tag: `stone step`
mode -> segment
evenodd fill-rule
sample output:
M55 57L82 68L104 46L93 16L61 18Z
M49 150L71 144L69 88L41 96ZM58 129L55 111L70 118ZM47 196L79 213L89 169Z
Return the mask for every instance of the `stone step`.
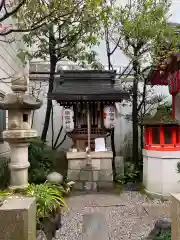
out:
M95 213L88 213L84 214L83 219L82 239L83 240L101 240L99 239L105 240L109 240L108 227L105 219L103 214L98 212L93 212Z

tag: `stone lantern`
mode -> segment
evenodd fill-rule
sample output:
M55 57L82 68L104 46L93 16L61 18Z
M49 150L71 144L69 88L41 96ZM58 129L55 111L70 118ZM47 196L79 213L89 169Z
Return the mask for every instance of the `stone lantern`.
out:
M32 114L31 116L32 111L37 109L41 107L42 102L36 99L32 96L26 93L27 89L27 79L21 76L17 76L12 82L11 88L12 92L5 95L4 99L0 103L0 109L8 110L8 129L3 132L3 139L9 143L11 150L11 161L9 166L11 173L11 180L10 187L14 189L19 188L26 188L28 184L28 169L29 165L28 158L28 147L30 139L37 137L37 131L32 129L31 130Z
M142 123L140 124L144 126L144 138L143 161L143 183L148 193L153 194L165 196L169 196L171 192L175 193L180 191L180 176L177 172L177 163L180 162L180 131L179 122L172 117L172 113L170 113L166 107L159 107L155 116L144 119Z

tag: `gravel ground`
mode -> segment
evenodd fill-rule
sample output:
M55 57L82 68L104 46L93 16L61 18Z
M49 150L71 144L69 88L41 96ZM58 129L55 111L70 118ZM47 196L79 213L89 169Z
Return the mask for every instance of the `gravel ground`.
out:
M144 239L148 234L153 227L156 220L160 218L169 218L169 210L170 202L162 202L159 200L150 200L145 196L140 195L138 192L125 192L120 195L106 194L96 194L73 196L67 199L67 203L69 208L64 214L62 221L62 227L58 233L57 231L56 239L63 240L82 240L81 233L82 233L83 215L84 213L99 212L103 214L108 226L109 234L109 239L115 240L119 240L121 239L126 240L130 239L133 240L137 240Z

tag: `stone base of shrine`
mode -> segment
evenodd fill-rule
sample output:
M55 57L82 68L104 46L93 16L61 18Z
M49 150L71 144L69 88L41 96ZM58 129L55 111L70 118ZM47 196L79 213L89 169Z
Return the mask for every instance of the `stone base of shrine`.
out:
M109 151L107 152L91 152L91 158L90 165L87 160L87 156L86 152L67 152L68 166L68 180L70 181L74 181L75 183L74 188L77 190L91 190L98 191L102 189L106 189L113 188L113 180L112 163L113 153Z
M172 193L179 193L180 191L180 175L177 171L177 163L180 162L180 151L161 151L145 150L144 148L143 153L143 183L145 187L146 192L155 196L169 197Z

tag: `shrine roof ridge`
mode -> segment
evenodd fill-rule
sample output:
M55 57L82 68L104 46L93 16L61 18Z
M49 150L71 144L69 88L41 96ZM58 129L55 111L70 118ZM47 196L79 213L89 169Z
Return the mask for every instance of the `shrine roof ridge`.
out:
M116 76L116 70L61 70L59 71L60 77L60 81L61 79L68 80L97 80L101 79L106 80L104 79L110 80L114 80Z

